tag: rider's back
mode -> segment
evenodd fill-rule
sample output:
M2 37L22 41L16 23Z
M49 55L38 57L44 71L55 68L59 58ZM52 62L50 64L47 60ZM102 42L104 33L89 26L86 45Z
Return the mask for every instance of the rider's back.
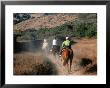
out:
M64 43L65 46L69 46L70 45L70 41L69 40L65 40Z
M57 40L55 39L53 39L52 45L57 45Z

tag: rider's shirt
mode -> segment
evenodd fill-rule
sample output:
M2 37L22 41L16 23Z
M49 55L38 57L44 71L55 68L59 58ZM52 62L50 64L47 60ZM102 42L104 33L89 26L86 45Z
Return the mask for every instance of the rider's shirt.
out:
M52 43L52 45L57 45L57 40L55 38Z
M70 42L71 41L67 40L63 42L62 45L63 49L65 46L70 46Z

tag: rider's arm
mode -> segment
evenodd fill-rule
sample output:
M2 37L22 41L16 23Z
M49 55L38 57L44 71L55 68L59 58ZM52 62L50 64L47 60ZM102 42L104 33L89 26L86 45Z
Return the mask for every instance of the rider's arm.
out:
M64 41L62 44L62 49L64 46Z

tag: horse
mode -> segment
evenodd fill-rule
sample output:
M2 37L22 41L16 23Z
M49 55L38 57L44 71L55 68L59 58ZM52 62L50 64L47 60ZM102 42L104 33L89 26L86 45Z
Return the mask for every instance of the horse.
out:
M60 46L56 46L56 49L55 47L50 50L51 54L56 57L56 55L58 55L60 50Z
M73 53L72 49L66 48L65 47L62 51L61 56L61 58L62 56L61 61L63 60L63 66L66 66L67 65L68 72L72 71L71 70L72 61L73 57ZM69 64L67 63L70 62Z
M42 50L46 55L47 57L48 50L48 46L49 46L47 41L44 41L42 46Z

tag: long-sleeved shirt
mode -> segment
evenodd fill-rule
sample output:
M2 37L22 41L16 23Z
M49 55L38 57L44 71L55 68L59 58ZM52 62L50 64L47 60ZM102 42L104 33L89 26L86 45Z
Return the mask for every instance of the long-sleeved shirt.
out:
M57 45L57 40L55 38L52 43L52 45Z
M69 47L71 44L72 43L68 40L65 40L62 44L62 48L66 47L65 46Z

